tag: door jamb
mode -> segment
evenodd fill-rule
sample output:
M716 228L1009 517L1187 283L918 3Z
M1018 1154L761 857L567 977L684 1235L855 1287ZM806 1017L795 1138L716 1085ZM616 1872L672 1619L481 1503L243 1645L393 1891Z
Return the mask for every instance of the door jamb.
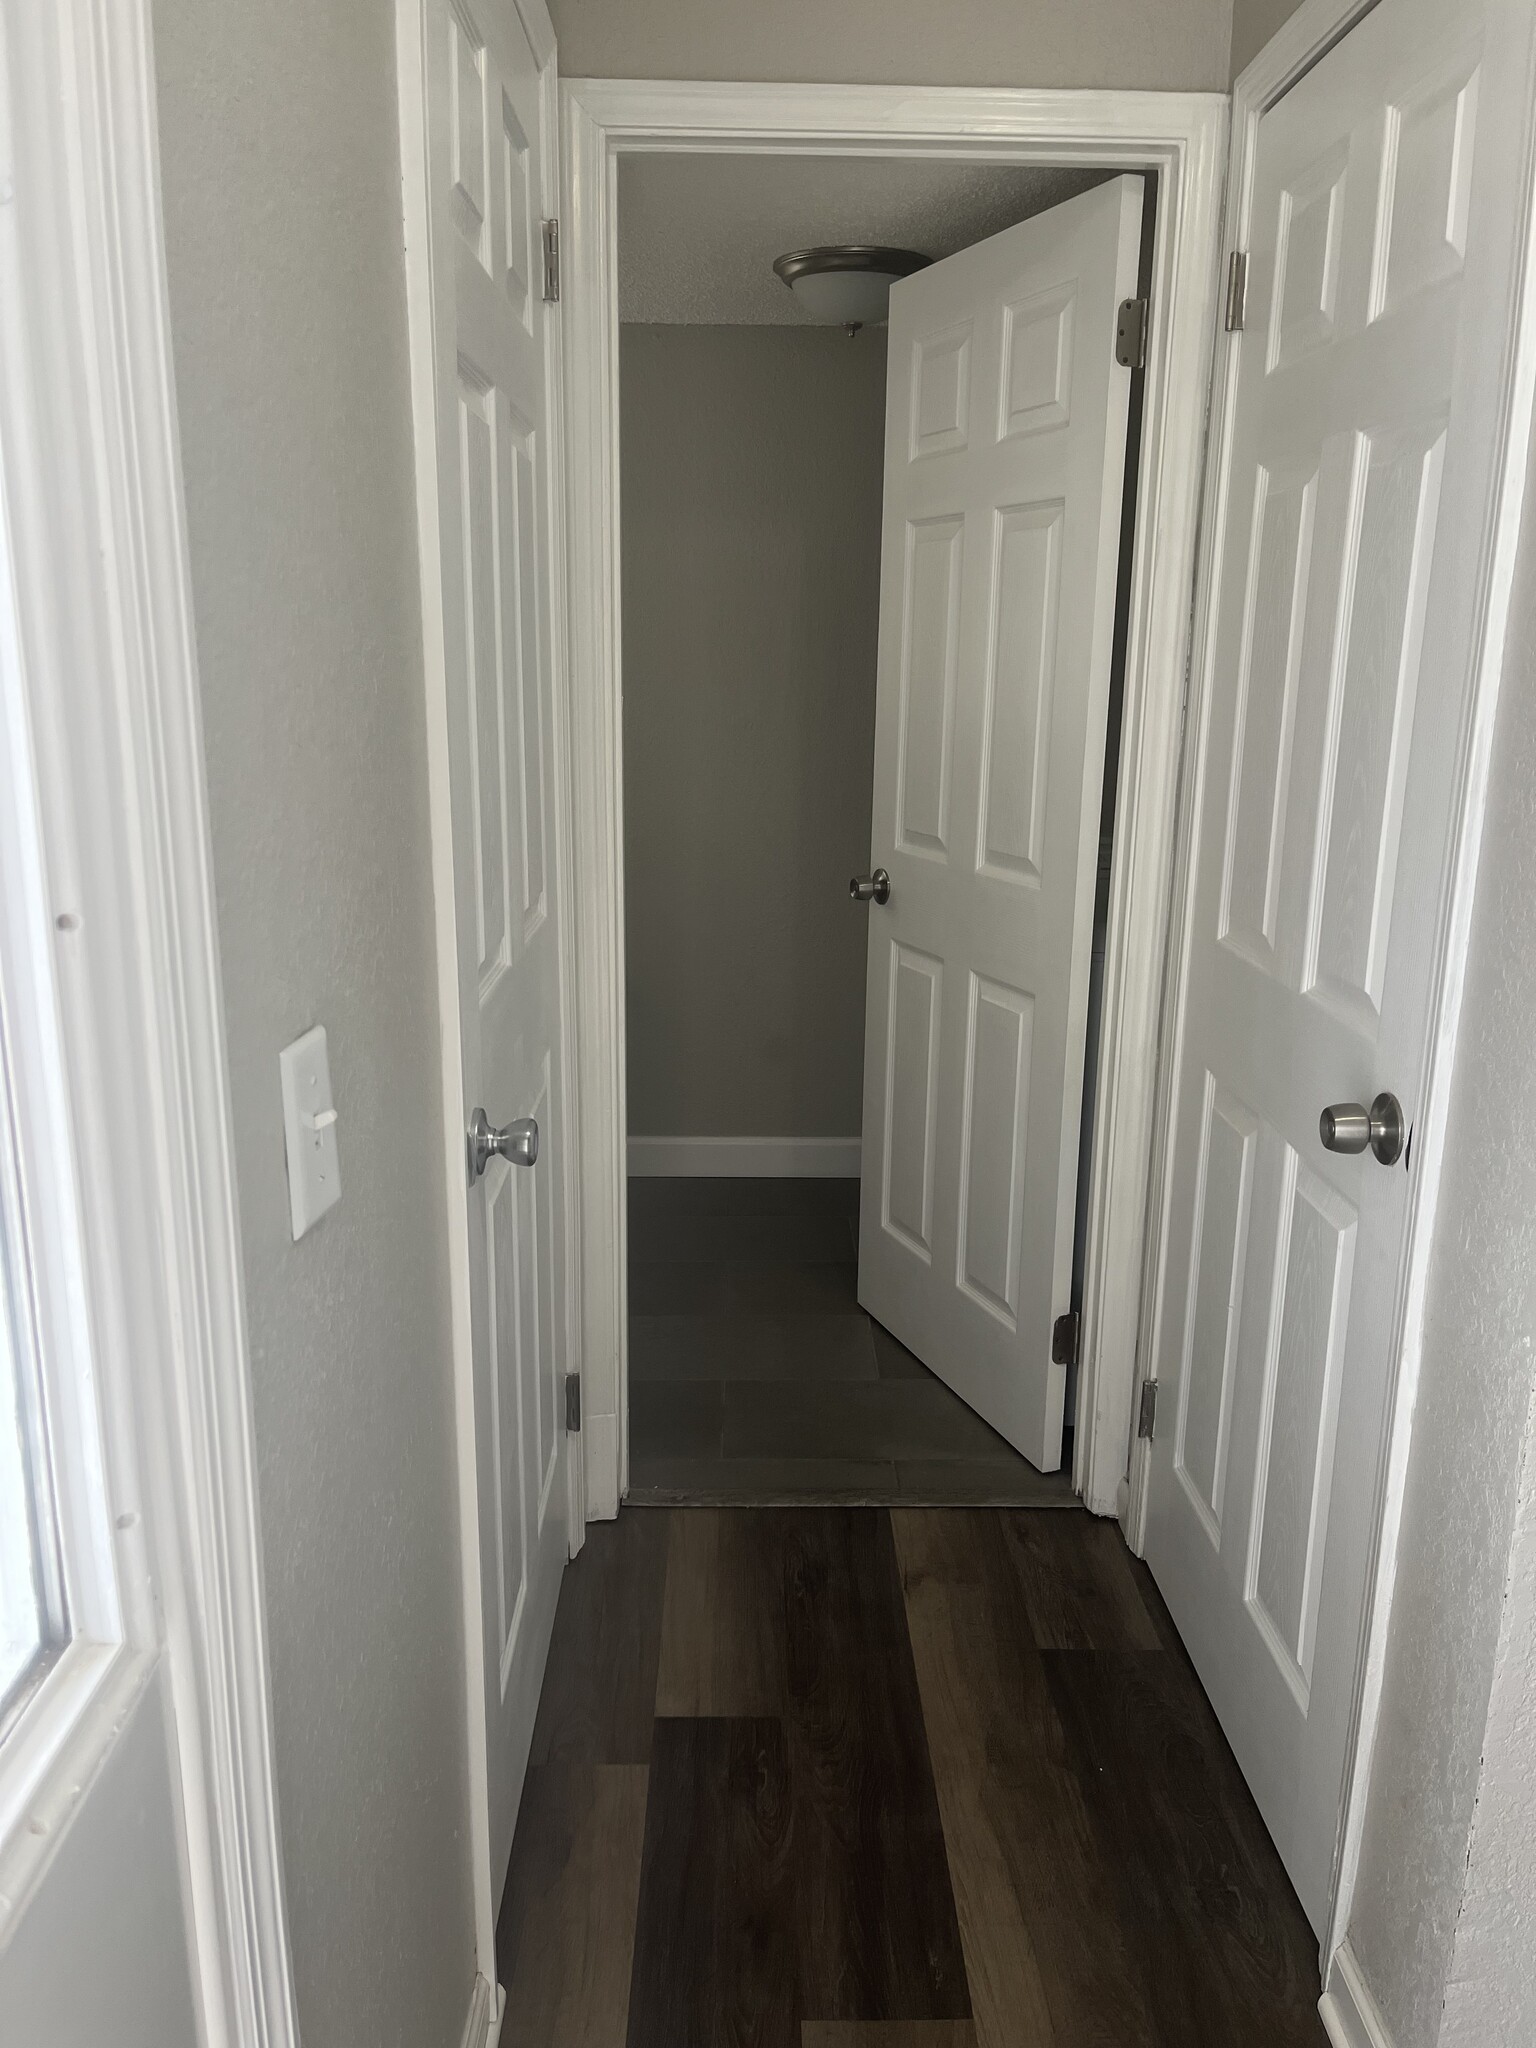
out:
M1093 1152L1074 1483L1097 1513L1117 1513L1127 1474L1180 736L1217 278L1220 191L1227 134L1227 98L1217 94L569 80L562 87L570 693L576 894L585 911L578 941L577 1016L583 1195L583 1342L588 1514L613 1517L628 1485L625 1178L626 1148L616 210L617 156L626 152L816 154L1099 166L1158 172L1150 334L1136 518L1119 795L1111 880L1099 1090Z
M1375 1538L1356 1678L1350 1761L1346 1770L1332 1908L1322 1955L1326 1991L1320 2004L1331 2032L1353 2006L1358 1971L1346 1936L1359 1862L1383 1677L1419 1366L1419 1345L1445 1136L1493 734L1516 552L1524 509L1536 371L1536 112L1527 115L1521 185L1513 197L1523 218L1503 404L1503 437L1492 495L1479 640L1474 651L1450 864L1437 919L1437 958L1422 1106L1414 1142L1420 1166L1410 1203L1395 1318L1395 1377L1376 1485ZM1231 147L1226 182L1222 258L1247 245L1259 119L1375 5L1377 0L1304 0L1234 85ZM1194 805L1182 791L1168 923L1167 997L1161 1032L1170 1049L1159 1076L1138 1355L1144 1375L1152 1372L1163 1309L1178 998L1193 882ZM1193 709L1183 779L1189 782L1215 653L1220 535L1236 389L1238 351L1229 348L1213 374L1189 694ZM1132 1549L1143 1552L1152 1446L1133 1443L1126 1531Z

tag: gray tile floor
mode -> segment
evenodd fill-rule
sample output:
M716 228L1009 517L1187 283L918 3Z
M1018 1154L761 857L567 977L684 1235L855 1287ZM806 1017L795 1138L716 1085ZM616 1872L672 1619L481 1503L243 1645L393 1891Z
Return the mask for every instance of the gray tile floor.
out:
M1041 1475L857 1304L857 1181L636 1178L629 1182L630 1390L630 1499L637 1502L858 1502L920 1504L1075 1505L1066 1474Z

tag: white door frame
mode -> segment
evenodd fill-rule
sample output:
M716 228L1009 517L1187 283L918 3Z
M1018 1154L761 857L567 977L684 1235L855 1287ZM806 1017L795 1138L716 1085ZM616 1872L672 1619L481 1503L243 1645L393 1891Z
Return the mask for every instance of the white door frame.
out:
M1420 1357L1419 1350L1497 699L1525 487L1536 373L1536 295L1530 287L1536 202L1536 95L1528 93L1522 179L1509 204L1520 210L1522 267L1513 289L1514 316L1506 357L1502 444L1488 506L1480 628L1458 765L1453 858L1436 915L1434 994L1428 1028L1423 1103L1413 1138L1416 1160L1394 1318L1394 1364L1389 1427L1375 1481L1375 1536L1366 1623L1359 1651L1352 1756L1346 1779L1334 1897L1324 1952L1324 2015L1339 2041L1368 2040L1363 2020L1355 2033L1353 1983L1359 1981L1345 1937L1357 1871L1380 1696ZM1375 4L1375 0L1306 0L1239 78L1234 90L1233 130L1224 215L1223 255L1247 246L1259 120ZM1162 1065L1158 1096L1139 1356L1148 1365L1162 1314L1162 1249L1166 1234L1178 1025L1175 1007L1189 934L1196 808L1187 791L1182 801L1169 920L1167 1056ZM1238 351L1230 348L1213 381L1191 681L1188 765L1196 759L1212 681ZM1142 1551L1150 1473L1150 1445L1133 1445L1127 1536L1133 1550Z
M1177 776L1210 359L1216 309L1219 208L1229 109L1222 95L578 80L562 87L566 176L562 230L565 281L570 687L577 900L581 907L577 993L584 1235L583 1332L588 1513L612 1517L627 1487L626 1163L616 174L622 152L807 154L1097 166L1158 172L1150 334L1140 462L1118 805L1110 896L1099 1092L1094 1140L1074 1482L1096 1512L1116 1513L1127 1467Z
M479 2000L466 2040L495 2042L503 2006L495 1966L495 1916L502 1875L491 1868L474 1386L473 1312L469 1260L469 1214L449 740L450 716L445 646L437 429L438 350L429 223L426 0L396 0L396 28L406 275L423 625L430 828L441 1043L445 1205L448 1239L468 1723L468 1761ZM560 1124L569 1133L579 1129L579 1089L572 1013L575 976L572 931L574 908L565 675L565 596L561 308L549 306L547 456L551 697L557 770L553 795L556 884L562 891L563 1066L567 1098ZM542 76L543 189L554 194L560 185L555 32L544 0L514 0ZM567 1369L582 1373L580 1298L582 1263L579 1147L565 1162ZM567 1436L566 1476L571 1553L580 1549L587 1517L581 1437Z
M20 1912L141 1690L163 1663L174 1724L172 1779L185 1846L193 1984L209 2048L299 2048L279 1839L244 1293L214 889L167 294L150 0L0 0L16 125L0 124L0 226L6 275L27 288L0 292L0 355L7 376L5 485L53 918L39 936L34 987L50 993L63 1043L62 1112L50 1131L63 1172L82 1188L88 1258L79 1288L112 1482L135 1493L143 1511L118 1514L111 1568L122 1592L121 1641L67 1648L45 1685L82 1649L94 1654L74 1704L28 1753L23 1825L0 1848L0 1894Z

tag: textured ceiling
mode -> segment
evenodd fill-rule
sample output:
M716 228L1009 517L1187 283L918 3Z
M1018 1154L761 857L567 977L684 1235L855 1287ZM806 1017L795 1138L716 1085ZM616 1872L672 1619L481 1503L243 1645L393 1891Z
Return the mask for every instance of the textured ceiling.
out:
M625 321L662 324L804 324L793 295L771 271L779 253L821 243L864 242L908 247L934 258L950 254L1102 181L1109 174L1092 170L887 159L790 156L638 154L619 158L619 317Z

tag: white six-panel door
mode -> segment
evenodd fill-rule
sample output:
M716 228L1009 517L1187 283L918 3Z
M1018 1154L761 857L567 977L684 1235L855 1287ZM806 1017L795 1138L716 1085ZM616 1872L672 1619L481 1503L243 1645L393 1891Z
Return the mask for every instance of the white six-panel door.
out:
M1417 1156L1386 1165L1324 1150L1318 1120L1325 1105L1392 1091L1418 1116L1428 1051L1441 915L1461 774L1514 254L1501 156L1517 131L1528 31L1499 0L1384 0L1259 122L1249 234L1248 302L1223 490L1214 644L1196 788L1196 841L1176 1040L1177 1082L1146 1553L1313 1923L1322 1931L1330 1897L1400 1309L1405 1225Z
M498 1126L530 1116L539 1124L538 1162L530 1167L495 1158L467 1191L468 1307L473 1346L473 1454L481 1645L484 1709L484 1756L492 1874L497 1898L505 1875L560 1580L568 1549L563 1382L566 1360L566 1087L562 1061L562 905L557 876L556 706L552 691L552 396L558 334L543 296L542 219L554 213L554 43L541 0L425 0L425 57L436 489L422 516L438 545L462 1093L455 1148L477 1106Z
M872 863L890 873L889 903L870 903L859 1300L1043 1471L1060 1463L1066 1367L1052 1360L1052 1321L1068 1310L1091 942L1130 373L1114 359L1118 303L1136 292L1142 180L1121 176L895 285L891 299Z

